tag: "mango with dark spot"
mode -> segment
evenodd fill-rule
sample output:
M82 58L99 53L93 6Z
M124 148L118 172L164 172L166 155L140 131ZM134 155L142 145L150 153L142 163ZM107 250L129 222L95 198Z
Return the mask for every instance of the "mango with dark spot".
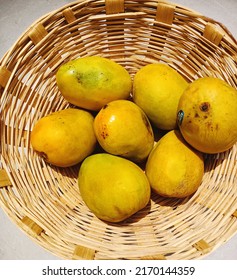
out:
M136 162L141 162L147 158L154 144L154 137L153 130L149 121L149 120L145 114L136 104L131 101L125 100L117 100L109 103L101 109L95 118L94 124L94 128L97 139L102 148L107 152L112 154L121 156L132 160Z
M237 90L226 82L218 78L210 77L203 77L205 78L200 78L191 83L181 96L178 106L177 121L181 132L186 141L196 149L203 152L212 154L215 153L223 152L231 148L237 142Z
M204 102L200 104L200 110L203 112L208 112L208 111L210 107L210 103L208 102Z

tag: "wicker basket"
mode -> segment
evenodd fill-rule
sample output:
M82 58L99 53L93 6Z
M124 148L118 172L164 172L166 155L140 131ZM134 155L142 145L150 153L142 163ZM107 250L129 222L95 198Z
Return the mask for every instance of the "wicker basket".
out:
M212 75L225 80L233 86L237 88L237 42L223 25L182 6L157 0L144 1L140 0L85 0L72 3L46 15L31 25L0 61L1 131L0 206L17 225L41 246L63 259L198 259L211 252L232 237L237 231L237 146L224 153L207 157L203 181L197 192L191 197L183 199L165 199L153 194L149 205L126 221L119 224L106 223L98 219L90 212L81 199L77 184L78 165L72 168L58 168L48 165L32 151L29 140L32 127L39 118L49 113L69 106L58 91L55 80L55 72L62 63L81 56L99 55L113 59L125 67L133 77L137 70L148 63L157 62L167 63L190 81L202 76Z

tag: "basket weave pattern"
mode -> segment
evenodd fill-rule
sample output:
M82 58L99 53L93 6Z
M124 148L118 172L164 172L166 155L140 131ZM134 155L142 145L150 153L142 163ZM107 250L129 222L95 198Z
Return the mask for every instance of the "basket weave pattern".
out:
M183 199L166 199L153 194L149 205L126 221L117 225L103 222L95 217L87 208L81 198L77 184L78 166L70 168L59 168L48 165L34 153L30 145L30 133L36 121L48 113L68 107L68 103L63 99L56 86L55 74L59 66L69 60L84 56L99 55L112 59L124 66L133 77L137 70L149 63L158 62L167 63L190 81L203 76L211 75L225 80L233 86L237 88L237 42L223 25L192 10L172 3L154 0L147 1L113 0L85 0L72 3L44 16L31 25L0 61L1 133L0 184L0 205L15 223L40 245L61 258L70 259L197 259L212 251L233 236L237 231L237 184L236 145L230 150L224 153L207 157L203 181L197 192L191 197Z

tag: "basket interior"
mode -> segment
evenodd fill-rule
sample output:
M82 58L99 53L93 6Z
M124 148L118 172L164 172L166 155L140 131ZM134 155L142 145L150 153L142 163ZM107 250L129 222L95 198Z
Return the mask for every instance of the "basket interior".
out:
M67 168L58 168L47 164L34 153L30 145L30 133L36 121L47 114L71 106L62 97L56 85L55 74L60 65L72 59L85 56L98 55L112 59L124 66L132 77L144 65L157 62L166 63L176 70L189 81L205 76L214 76L222 79L237 88L236 66L237 50L236 41L223 25L180 5L159 1L92 1L88 0L74 2L44 16L30 26L0 61L1 133L0 205L15 223L40 245L59 257L67 259L197 259L211 252L235 234L237 230L237 222L236 145L227 152L206 157L205 166L205 173L202 184L193 196L183 199L166 199L153 194L149 205L124 222L118 224L106 223L96 218L87 208L81 198L77 184L78 166Z

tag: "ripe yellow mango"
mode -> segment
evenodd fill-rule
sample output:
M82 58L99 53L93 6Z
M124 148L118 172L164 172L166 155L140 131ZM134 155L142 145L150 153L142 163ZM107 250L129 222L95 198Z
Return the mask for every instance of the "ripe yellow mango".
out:
M201 183L204 173L204 161L202 153L195 150L190 146L187 143L183 138L179 130L172 130L163 136L157 143L150 154L147 161L145 171L150 183L152 189L157 193L163 196L181 198L191 195L196 191Z
M187 81L175 70L169 66L165 64L158 63L156 64L149 64L141 68L136 74L134 78L133 89L133 99L136 104L141 107L153 124L160 129L169 130L175 129L177 127L176 118L178 102L180 97L184 90L188 85Z
M80 162L94 151L97 141L94 133L93 126L94 117L88 112L80 109L69 108L62 110L50 114L38 120L31 133L31 144L34 150L48 162L56 166L62 167L66 167L74 165Z
M132 85L131 77L126 69L121 65L112 60L103 57L95 56L89 56L72 60L60 66L56 74L56 79L59 90L66 100L72 104L85 109L98 111L107 103L113 100L122 99L126 99L129 97Z
M88 157L82 162L79 172L78 179L78 183L81 195L88 208L100 219L110 222L119 222L124 220L131 216L146 206L150 199L150 186L146 176L141 168L131 161L120 157L105 153L98 154L95 154Z
M97 139L102 148L107 152L112 154L121 156L132 160L136 162L140 162L147 158L154 145L154 134L150 123L144 112L133 102L126 100L117 100L109 103L101 109L95 118L94 123L94 128Z
M178 107L178 124L181 132L186 141L196 149L202 152L212 154L225 151L231 148L237 142L237 90L220 79L212 77L203 77L205 78L200 78L191 83L181 96Z

